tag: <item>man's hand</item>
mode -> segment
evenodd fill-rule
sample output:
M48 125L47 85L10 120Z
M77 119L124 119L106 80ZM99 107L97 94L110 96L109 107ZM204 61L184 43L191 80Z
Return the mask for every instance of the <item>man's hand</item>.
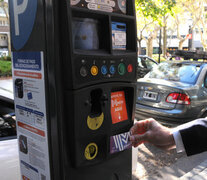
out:
M130 131L131 131L130 141L131 141L133 146L136 147L141 144L141 143L146 142L150 143L157 147L161 149L168 150L175 148L175 143L172 132L171 131L169 128L163 126L153 119L151 118L152 119L148 119L140 121L139 121L132 127Z

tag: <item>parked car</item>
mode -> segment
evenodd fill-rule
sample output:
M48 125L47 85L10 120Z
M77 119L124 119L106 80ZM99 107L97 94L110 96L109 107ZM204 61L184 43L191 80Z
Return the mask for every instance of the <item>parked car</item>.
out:
M21 179L20 175L19 154L18 149L18 145L16 133L16 126L14 109L13 90L12 79L6 79L4 80L0 80L0 161L1 177L0 179L5 180L19 180Z
M143 77L150 71L159 64L154 60L151 58L147 56L141 55L138 56L138 61L137 74L137 78L141 78Z
M0 57L8 56L8 50L0 50Z
M164 124L172 126L181 124L199 118L207 116L207 64L205 63L189 61L185 61L181 62L166 62L162 63L156 68L155 68L144 77L137 81L137 89L136 112L136 118L139 120L149 118L151 117L159 121Z

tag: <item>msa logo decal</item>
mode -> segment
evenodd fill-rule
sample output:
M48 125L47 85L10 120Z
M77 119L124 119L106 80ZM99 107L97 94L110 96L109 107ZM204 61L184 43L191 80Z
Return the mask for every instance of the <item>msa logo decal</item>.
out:
M29 38L33 28L35 20L37 8L37 0L9 0L10 20L11 24L11 28L12 44L15 49L18 50L20 49L25 45Z
M131 132L125 132L127 133L118 134L120 135L111 136L110 139L110 151L111 155L113 153L122 151L131 147L131 143L129 139L130 133Z

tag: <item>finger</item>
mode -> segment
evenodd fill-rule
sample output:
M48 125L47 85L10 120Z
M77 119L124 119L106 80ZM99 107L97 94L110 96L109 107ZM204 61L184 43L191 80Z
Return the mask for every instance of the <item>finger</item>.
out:
M131 135L130 137L130 141L133 143L140 143L144 141L147 141L147 133L143 133L145 134L139 134Z
M145 142L139 142L137 143L133 143L132 146L135 147L135 148L144 143Z
M139 133L140 134L146 132L147 127L147 123L150 121L147 120L141 120L137 122L133 125L135 126L131 126L133 127L130 129L131 134L135 134Z

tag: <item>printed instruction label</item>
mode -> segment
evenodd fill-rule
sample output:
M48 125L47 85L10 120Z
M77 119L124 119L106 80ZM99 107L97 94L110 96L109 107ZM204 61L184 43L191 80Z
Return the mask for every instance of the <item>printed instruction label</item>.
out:
M21 173L21 179L38 180L50 180L49 152L48 148L47 125L46 107L45 90L44 65L44 59L43 52L12 52L13 77L14 93L15 106L15 110L17 125L17 132L19 148L19 153Z
M118 91L116 92L112 92L111 95L111 112L112 124L115 124L128 119L128 116L126 106L125 94L124 91Z
M126 50L126 24L124 23L116 22L112 22L112 48L115 50Z

